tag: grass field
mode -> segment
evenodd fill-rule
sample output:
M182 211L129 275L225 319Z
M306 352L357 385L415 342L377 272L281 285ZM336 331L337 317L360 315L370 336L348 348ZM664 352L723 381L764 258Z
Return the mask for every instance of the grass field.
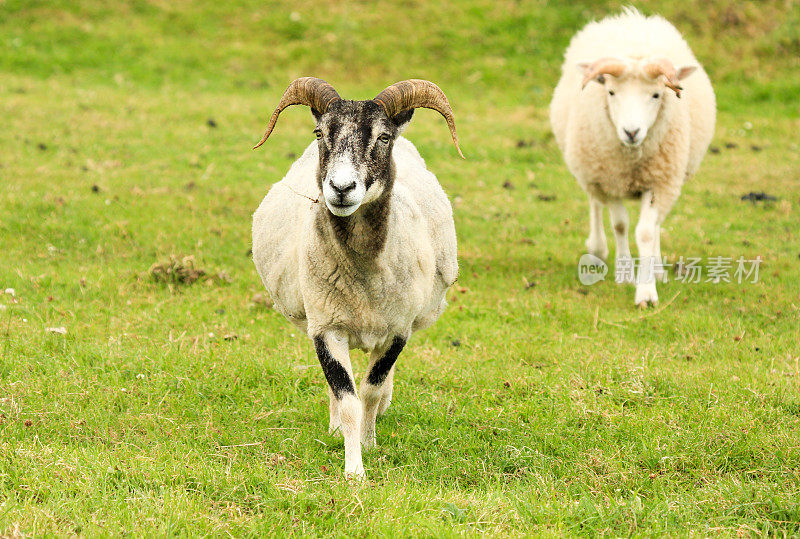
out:
M664 13L682 30L715 83L720 111L713 149L666 222L661 246L672 263L683 257L763 257L759 283L661 284L661 307L636 311L631 288L608 282L582 287L576 269L588 228L588 203L563 164L548 126L547 107L568 39L586 22L621 8L618 2L495 1L316 2L313 12L294 2L0 1L0 290L0 329L0 535L476 535L799 535L800 525L800 4L797 0L635 2L646 13ZM343 477L343 441L328 435L325 381L307 338L262 302L262 289L249 255L251 215L265 193L312 139L312 116L300 106L287 110L267 145L251 152L287 82L303 74L326 78L347 98L369 99L390 83L412 77L432 79L446 91L453 105L466 161L458 160L441 117L421 110L407 132L454 201L461 274L442 320L414 337L399 361L393 405L378 425L378 449L364 455L368 482L351 486ZM196 282L165 282L152 277L151 266L193 256ZM746 202L741 195L764 191L776 201Z

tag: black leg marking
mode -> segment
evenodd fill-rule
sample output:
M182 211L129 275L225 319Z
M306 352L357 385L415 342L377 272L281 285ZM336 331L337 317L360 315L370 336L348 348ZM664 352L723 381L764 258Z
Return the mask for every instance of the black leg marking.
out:
M367 378L367 382L373 385L381 385L385 380L407 341L399 336L394 338L392 344L385 354L374 364Z
M315 349L324 374L329 385L336 399L340 399L344 393L355 394L354 386L347 371L331 354L322 336L316 336L314 340Z

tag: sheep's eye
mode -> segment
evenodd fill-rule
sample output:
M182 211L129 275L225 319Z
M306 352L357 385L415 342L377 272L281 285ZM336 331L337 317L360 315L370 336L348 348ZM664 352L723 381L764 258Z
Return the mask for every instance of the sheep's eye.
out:
M655 93L651 96L655 99L658 99L659 98L661 94L659 93Z
M390 137L389 135L384 133L384 134L379 135L378 140L383 143L387 143L390 141Z
M608 91L609 95L613 96L615 95L615 91L614 90L610 90Z
M322 133L320 129L316 129L315 128L314 133L317 139L321 139L322 137Z

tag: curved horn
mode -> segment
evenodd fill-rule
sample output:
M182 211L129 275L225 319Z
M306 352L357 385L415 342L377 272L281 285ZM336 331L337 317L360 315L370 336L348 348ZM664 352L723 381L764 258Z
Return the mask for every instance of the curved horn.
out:
M428 108L439 112L446 120L455 146L462 159L465 158L459 146L452 109L444 92L435 84L429 81L417 79L411 79L399 82L388 87L378 94L373 100L382 106L387 115L391 118L403 111L414 108Z
M339 95L331 85L322 79L311 77L303 77L295 80L288 86L271 117L265 133L253 150L262 145L270 135L276 123L280 113L289 106L299 104L306 105L323 114L331 103L341 99Z
M664 58L653 60L646 64L643 69L646 75L655 79L662 75L665 77L666 81L665 85L674 91L676 96L680 98L682 88L679 84L676 70L672 62Z
M582 89L592 80L601 75L606 74L618 77L623 74L627 67L626 62L617 58L605 57L597 60L586 67L583 80L582 81Z

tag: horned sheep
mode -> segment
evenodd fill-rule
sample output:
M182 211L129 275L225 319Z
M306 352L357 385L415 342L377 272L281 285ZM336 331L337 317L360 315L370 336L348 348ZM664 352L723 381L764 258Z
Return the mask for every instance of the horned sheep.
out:
M448 198L412 143L400 136L418 106L434 109L443 115L459 152L452 110L444 93L432 82L414 79L393 84L370 101L344 101L331 85L320 79L308 77L295 80L285 92L258 147L269 137L281 111L292 104L309 105L316 120L315 139L282 179L271 188L253 216L253 256L256 267L276 309L310 336L329 387L330 432L340 430L344 437L346 475L363 477L362 447L374 447L376 415L384 413L392 399L395 362L412 333L431 325L446 308L446 292L456 279L458 270L454 221ZM369 353L369 364L357 394L349 352L356 347Z

